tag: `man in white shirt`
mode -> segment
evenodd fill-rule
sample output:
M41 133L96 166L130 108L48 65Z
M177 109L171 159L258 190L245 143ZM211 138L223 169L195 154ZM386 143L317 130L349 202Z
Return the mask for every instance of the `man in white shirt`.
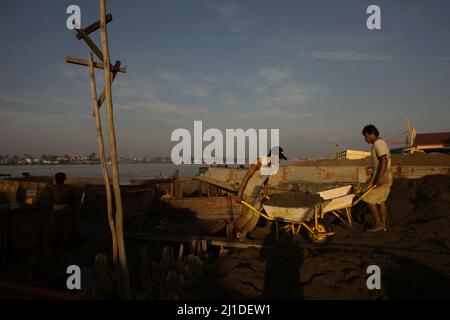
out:
M375 221L375 225L366 231L370 232L387 231L387 222L388 212L386 202L389 194L393 179L391 169L391 157L388 145L383 139L379 137L379 131L375 126L370 124L364 127L362 133L367 143L373 144L371 154L372 173L368 183L377 187L367 194L364 200L369 205L370 211Z

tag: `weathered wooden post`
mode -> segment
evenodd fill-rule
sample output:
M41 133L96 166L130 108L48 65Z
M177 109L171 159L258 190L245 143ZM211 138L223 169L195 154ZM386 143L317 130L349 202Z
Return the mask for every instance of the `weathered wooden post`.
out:
M100 115L98 103L94 68L93 55L91 52L89 55L89 64L90 76L91 92L93 103L93 112L95 116L96 122L97 137L98 141L99 151L99 155L104 183L106 192L107 204L108 220L112 238L112 245L113 261L115 268L118 266L118 262L117 237L116 228L113 213L112 202L112 198L109 175L107 169L105 153L104 142L102 131Z
M103 54L104 74L104 88L106 104L107 124L108 128L109 146L114 194L116 208L115 217L115 221L117 237L119 265L120 269L123 293L125 299L131 299L131 291L126 258L123 229L123 212L120 185L119 172L117 157L116 141L115 134L113 112L113 106L111 89L112 79L110 67L110 61L106 25L106 17L105 0L100 0L100 30Z
M99 147L99 154L106 192L108 209L108 219L111 232L113 260L116 271L117 283L119 289L120 297L124 299L131 299L131 291L125 249L123 229L123 214L116 144L114 125L111 85L118 72L126 73L126 69L122 67L119 60L112 66L110 62L108 42L106 28L106 24L112 21L112 14L105 15L105 0L100 0L100 20L90 25L84 29L76 29L77 39L82 40L86 43L92 52L100 59L101 63L94 62L92 53L91 52L88 61L79 58L67 57L66 62L79 65L88 66L90 71L91 92L92 96L94 109L92 114L96 119L97 136ZM104 143L99 110L104 101L106 101L106 110L110 158L111 158L112 182L114 194L115 208L115 215L113 215L113 204L112 199L111 184L107 169ZM100 98L97 97L94 68L104 69L104 88ZM88 35L100 28L102 46L102 50L99 49Z

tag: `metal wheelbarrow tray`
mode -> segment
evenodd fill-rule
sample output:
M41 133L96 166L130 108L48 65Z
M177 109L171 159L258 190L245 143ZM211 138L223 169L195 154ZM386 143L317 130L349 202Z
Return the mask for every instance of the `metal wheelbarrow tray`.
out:
M349 185L319 192L318 193L324 200L311 207L282 207L262 204L263 211L258 210L243 200L243 204L257 213L269 221L275 221L276 225L277 237L278 239L278 223L284 223L282 229L289 232L294 236L298 236L302 227L306 230L306 238L311 242L317 245L323 245L329 242L334 234L329 225L324 219L326 213L330 213L347 226L352 226L351 207L355 205L375 187L373 186L363 193L360 188L354 193L352 193L352 185Z

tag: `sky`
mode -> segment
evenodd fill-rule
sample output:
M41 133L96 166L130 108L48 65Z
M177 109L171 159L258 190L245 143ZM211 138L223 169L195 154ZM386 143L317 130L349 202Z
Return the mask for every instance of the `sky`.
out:
M406 114L418 132L450 131L450 2L445 0L421 1L383 1L347 0L337 1L265 0L227 1L197 0L131 1L107 0L107 11L112 13L113 20L108 26L111 61L120 60L127 68L127 74L118 74L113 86L114 113L118 148L120 156L168 156L175 142L171 142L171 133L179 127L193 131L194 120L203 120L203 128L279 129L281 144L289 158L323 157L348 148L365 150L369 148L360 135L363 126L370 123L376 125L385 139L400 135L397 140L403 141L403 120ZM70 56L88 59L88 46L66 27L67 7L73 3L81 7L81 26L85 27L98 19L99 2L90 0L49 0L31 1L15 0L2 3L0 30L2 42L0 53L0 154L89 154L97 151L95 120L90 114L92 109L88 68L65 63L64 58ZM373 3L381 7L381 30L367 30L367 7ZM99 70L96 74L99 93L103 87L103 73ZM91 38L100 46L100 39L97 31Z

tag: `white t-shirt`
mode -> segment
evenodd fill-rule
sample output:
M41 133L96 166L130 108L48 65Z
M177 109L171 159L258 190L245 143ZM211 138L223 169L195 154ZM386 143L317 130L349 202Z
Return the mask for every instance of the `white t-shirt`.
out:
M383 179L383 183L388 184L392 184L391 161L391 156L389 148L386 142L382 138L378 138L374 143L371 150L371 157L372 175L371 180L372 184L377 172L379 162L378 158L386 155L388 161L387 166Z

